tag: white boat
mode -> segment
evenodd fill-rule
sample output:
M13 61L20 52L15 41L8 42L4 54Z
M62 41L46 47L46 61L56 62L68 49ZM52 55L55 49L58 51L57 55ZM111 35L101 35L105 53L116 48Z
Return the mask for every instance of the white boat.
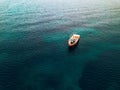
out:
M68 42L68 46L71 47L75 46L78 42L80 38L80 35L76 34L74 34L69 38Z

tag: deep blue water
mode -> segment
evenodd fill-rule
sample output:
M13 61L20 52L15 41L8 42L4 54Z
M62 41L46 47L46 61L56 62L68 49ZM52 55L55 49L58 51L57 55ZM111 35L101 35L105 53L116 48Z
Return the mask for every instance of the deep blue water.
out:
M46 1L40 0L35 1L33 0L1 0L0 3L0 90L120 90L120 28L120 0L113 0L108 1L106 0L86 0L74 0L65 1L45 0ZM81 35L80 41L76 47L70 50L67 45L67 41L74 32Z

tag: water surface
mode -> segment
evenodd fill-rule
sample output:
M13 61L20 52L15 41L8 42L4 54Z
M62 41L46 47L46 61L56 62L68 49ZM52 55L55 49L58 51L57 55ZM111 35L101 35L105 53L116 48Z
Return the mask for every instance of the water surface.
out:
M36 0L38 1L30 0L32 1L26 0L1 0L0 3L0 90L120 90L120 42L119 44L120 38L120 0L100 0L74 0L64 1L56 0ZM73 33L81 34L81 39L77 46L73 49L69 50L67 46L67 41Z

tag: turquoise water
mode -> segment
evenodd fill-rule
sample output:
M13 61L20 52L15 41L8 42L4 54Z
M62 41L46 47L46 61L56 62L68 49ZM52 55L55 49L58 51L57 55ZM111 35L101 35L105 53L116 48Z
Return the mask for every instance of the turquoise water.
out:
M36 0L38 1L30 0L11 0L1 0L0 3L0 90L120 90L120 30L120 0L109 0L109 2L106 0L73 0L66 1L54 0ZM70 50L67 45L67 41L74 32L81 35L80 41L76 47Z

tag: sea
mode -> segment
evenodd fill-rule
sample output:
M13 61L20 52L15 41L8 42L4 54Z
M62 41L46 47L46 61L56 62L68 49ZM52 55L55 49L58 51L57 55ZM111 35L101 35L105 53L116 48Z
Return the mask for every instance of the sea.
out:
M0 0L0 90L120 90L120 0ZM80 40L77 45L73 48L69 48L67 42L70 37L73 33L81 35Z

